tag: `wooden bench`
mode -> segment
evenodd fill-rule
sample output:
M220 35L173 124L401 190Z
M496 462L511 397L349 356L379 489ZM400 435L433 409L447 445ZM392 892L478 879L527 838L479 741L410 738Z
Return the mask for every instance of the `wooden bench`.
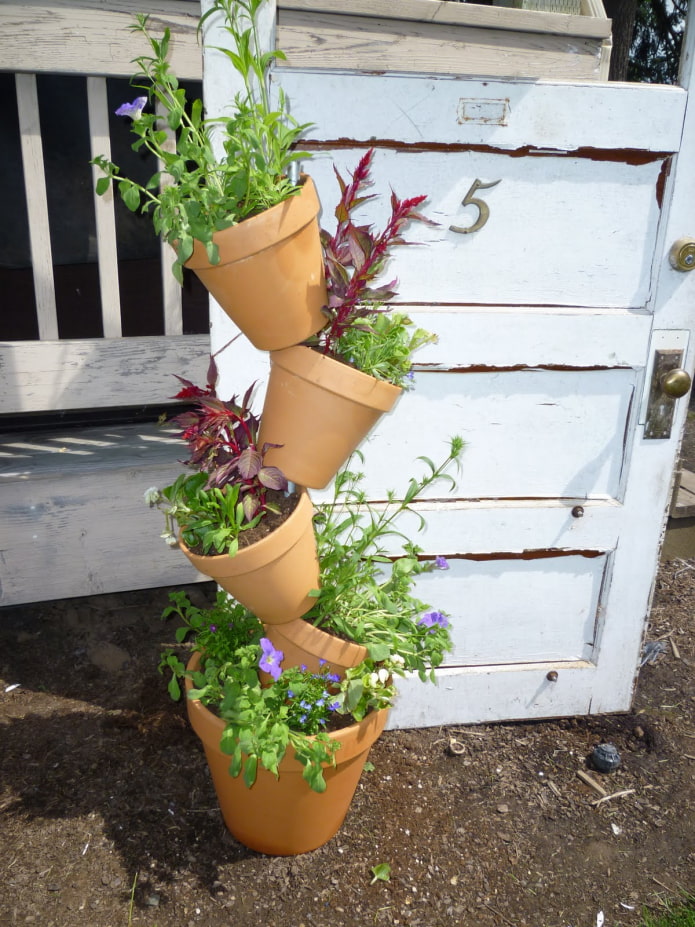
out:
M151 420L178 389L173 373L204 382L210 350L205 299L201 334L185 334L181 291L170 272L172 250L152 237L157 299L124 293L118 250L124 243L116 221L112 194L93 198L96 232L97 287L81 293L81 310L101 337L65 338L66 319L56 284L75 261L63 255L67 233L90 223L80 215L58 217L49 196L50 167L44 159L45 135L47 74L69 79L88 104L77 116L88 123L91 154L110 154L108 78L131 76L134 56L147 50L145 43L126 29L142 5L131 0L105 5L91 0L55 0L51 3L4 4L0 8L0 67L16 98L19 133L12 150L21 151L16 184L23 173L30 252L18 263L0 253L0 266L4 264L0 348L0 605L188 582L201 578L178 551L171 550L158 538L163 526L163 516L145 505L142 494L150 485L166 486L180 469L181 444ZM156 0L148 5L155 30L171 25L173 62L180 77L200 82L203 62L196 36L199 3ZM127 319L150 308L158 321L160 335L134 335ZM95 176L86 150L78 166L80 188L93 188ZM32 310L36 306L28 334L14 334ZM136 421L125 425L122 409L138 409ZM27 289L34 294L29 306L19 298ZM21 227L21 210L12 213ZM82 417L79 427L66 421Z

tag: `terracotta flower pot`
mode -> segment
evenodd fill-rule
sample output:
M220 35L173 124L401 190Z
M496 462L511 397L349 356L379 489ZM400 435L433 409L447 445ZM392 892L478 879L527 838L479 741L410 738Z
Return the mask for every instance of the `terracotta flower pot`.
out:
M203 745L225 824L235 838L252 850L271 855L294 855L304 853L322 846L336 834L344 820L372 745L382 732L388 716L388 709L371 713L360 723L328 735L342 745L336 754L336 766L324 768L327 790L322 793L313 792L302 775L302 765L293 757L291 747L280 765L278 778L259 765L257 779L250 789L244 784L243 776L234 777L229 774L230 756L221 752L219 745L225 725L223 721L199 702L188 698L187 706L190 723ZM197 669L199 654L194 654L187 669ZM187 692L192 688L191 680L186 680Z
M302 492L298 504L288 519L273 532L254 544L240 549L233 558L227 554L207 556L196 555L179 537L180 548L197 569L214 580L267 625L292 621L307 612L316 601L308 592L319 587L319 568L313 524L313 506L307 492Z
M306 176L300 192L268 210L215 234L213 240L219 249L220 261L216 266L209 263L205 246L196 240L193 253L185 266L193 270L222 308L256 347L263 350L275 350L300 343L326 325L326 318L322 311L327 302L322 253L317 217L320 205L313 181Z
M275 648L282 651L284 655L282 663L283 669L297 666L306 665L310 672L317 672L321 669L320 660L325 660L331 671L343 677L347 668L356 666L367 658L367 648L361 645L341 639L316 627L309 622L300 618L285 624L269 629L268 635Z
M273 351L270 356L271 365L259 436L259 447L266 442L283 446L267 450L265 462L280 468L288 479L300 485L318 489L326 486L384 413L390 410L402 392L401 388L363 373L307 347L295 346L279 351Z

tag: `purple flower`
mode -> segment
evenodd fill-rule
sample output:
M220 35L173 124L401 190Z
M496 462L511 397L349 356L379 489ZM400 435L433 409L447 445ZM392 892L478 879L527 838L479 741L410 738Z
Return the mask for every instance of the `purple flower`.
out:
M328 706L329 710L332 711L337 711L340 707L340 702L338 700L331 702Z
M327 661L325 659L321 658L319 658L319 666L322 667L326 665L327 665Z
M430 628L433 633L437 627L446 628L449 624L448 620L441 612L433 611L434 612L425 613L419 620L417 624Z
M115 112L115 114L121 116L128 116L135 120L139 119L148 100L147 96L139 96L131 103L123 103Z
M435 565L437 569L444 570L448 570L449 566L448 562L446 558L442 556L436 556L435 561Z
M341 679L340 675L336 673L330 673L325 676L327 681L335 683L340 683Z
M209 627L209 631L213 633L217 631L217 626L213 624L212 623Z
M260 640L262 655L259 661L259 668L264 671L270 674L273 680L277 681L282 673L281 663L284 657L284 653L274 648L271 641L265 637Z

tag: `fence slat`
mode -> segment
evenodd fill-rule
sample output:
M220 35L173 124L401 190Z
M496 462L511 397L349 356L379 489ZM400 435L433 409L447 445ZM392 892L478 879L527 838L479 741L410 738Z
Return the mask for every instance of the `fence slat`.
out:
M94 202L98 250L98 263L103 327L104 337L121 337L122 331L117 256L116 231L113 199L114 191L112 186L103 196L98 196L94 192ZM91 152L92 157L103 155L107 158L111 158L106 81L103 77L88 76L87 81L88 106ZM97 168L92 167L93 183L104 174Z
M31 254L39 334L40 340L53 340L59 338L48 213L46 185L40 124L36 78L34 74L18 74L16 76L16 90L25 188L29 226Z
M164 329L165 335L183 335L182 298L182 290L172 274L171 269L174 259L173 251L170 245L160 238L160 250L162 277L162 287L164 311ZM175 135L166 122L166 111L158 100L156 108L157 114L163 118L161 125L168 137L163 146L165 150L174 153L176 149ZM168 175L162 173L162 188L172 182ZM160 159L158 163L158 169L163 170L163 164Z

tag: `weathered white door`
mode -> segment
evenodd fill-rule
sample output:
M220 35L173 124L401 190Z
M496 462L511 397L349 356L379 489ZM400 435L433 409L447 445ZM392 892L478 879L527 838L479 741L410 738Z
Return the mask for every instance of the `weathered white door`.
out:
M403 727L626 710L630 704L686 401L677 402L670 437L645 438L645 401L655 349L683 350L682 366L692 369L692 301L695 276L672 269L667 258L672 241L695 231L692 215L695 116L686 89L673 87L345 73L287 68L276 72L298 120L316 123L308 137L313 156L305 167L317 182L327 227L338 195L332 164L345 174L368 146L375 146L374 191L384 194L364 215L383 222L391 186L402 197L428 193L427 214L440 224L434 228L413 227L409 235L423 244L399 251L387 273L400 279L399 298L420 325L439 333L439 343L419 355L414 385L365 448L371 498L383 499L388 488L403 488L421 453L440 459L452 434L461 434L467 443L456 497L421 500L429 527L419 540L427 555L446 554L451 569L429 575L422 596L450 613L456 646L434 689L406 681L392 724ZM238 339L219 356L228 388L239 390L266 370L266 359ZM223 346L234 335L230 324L215 315L212 345ZM464 233L482 214L468 196L485 202L490 216L478 230Z

